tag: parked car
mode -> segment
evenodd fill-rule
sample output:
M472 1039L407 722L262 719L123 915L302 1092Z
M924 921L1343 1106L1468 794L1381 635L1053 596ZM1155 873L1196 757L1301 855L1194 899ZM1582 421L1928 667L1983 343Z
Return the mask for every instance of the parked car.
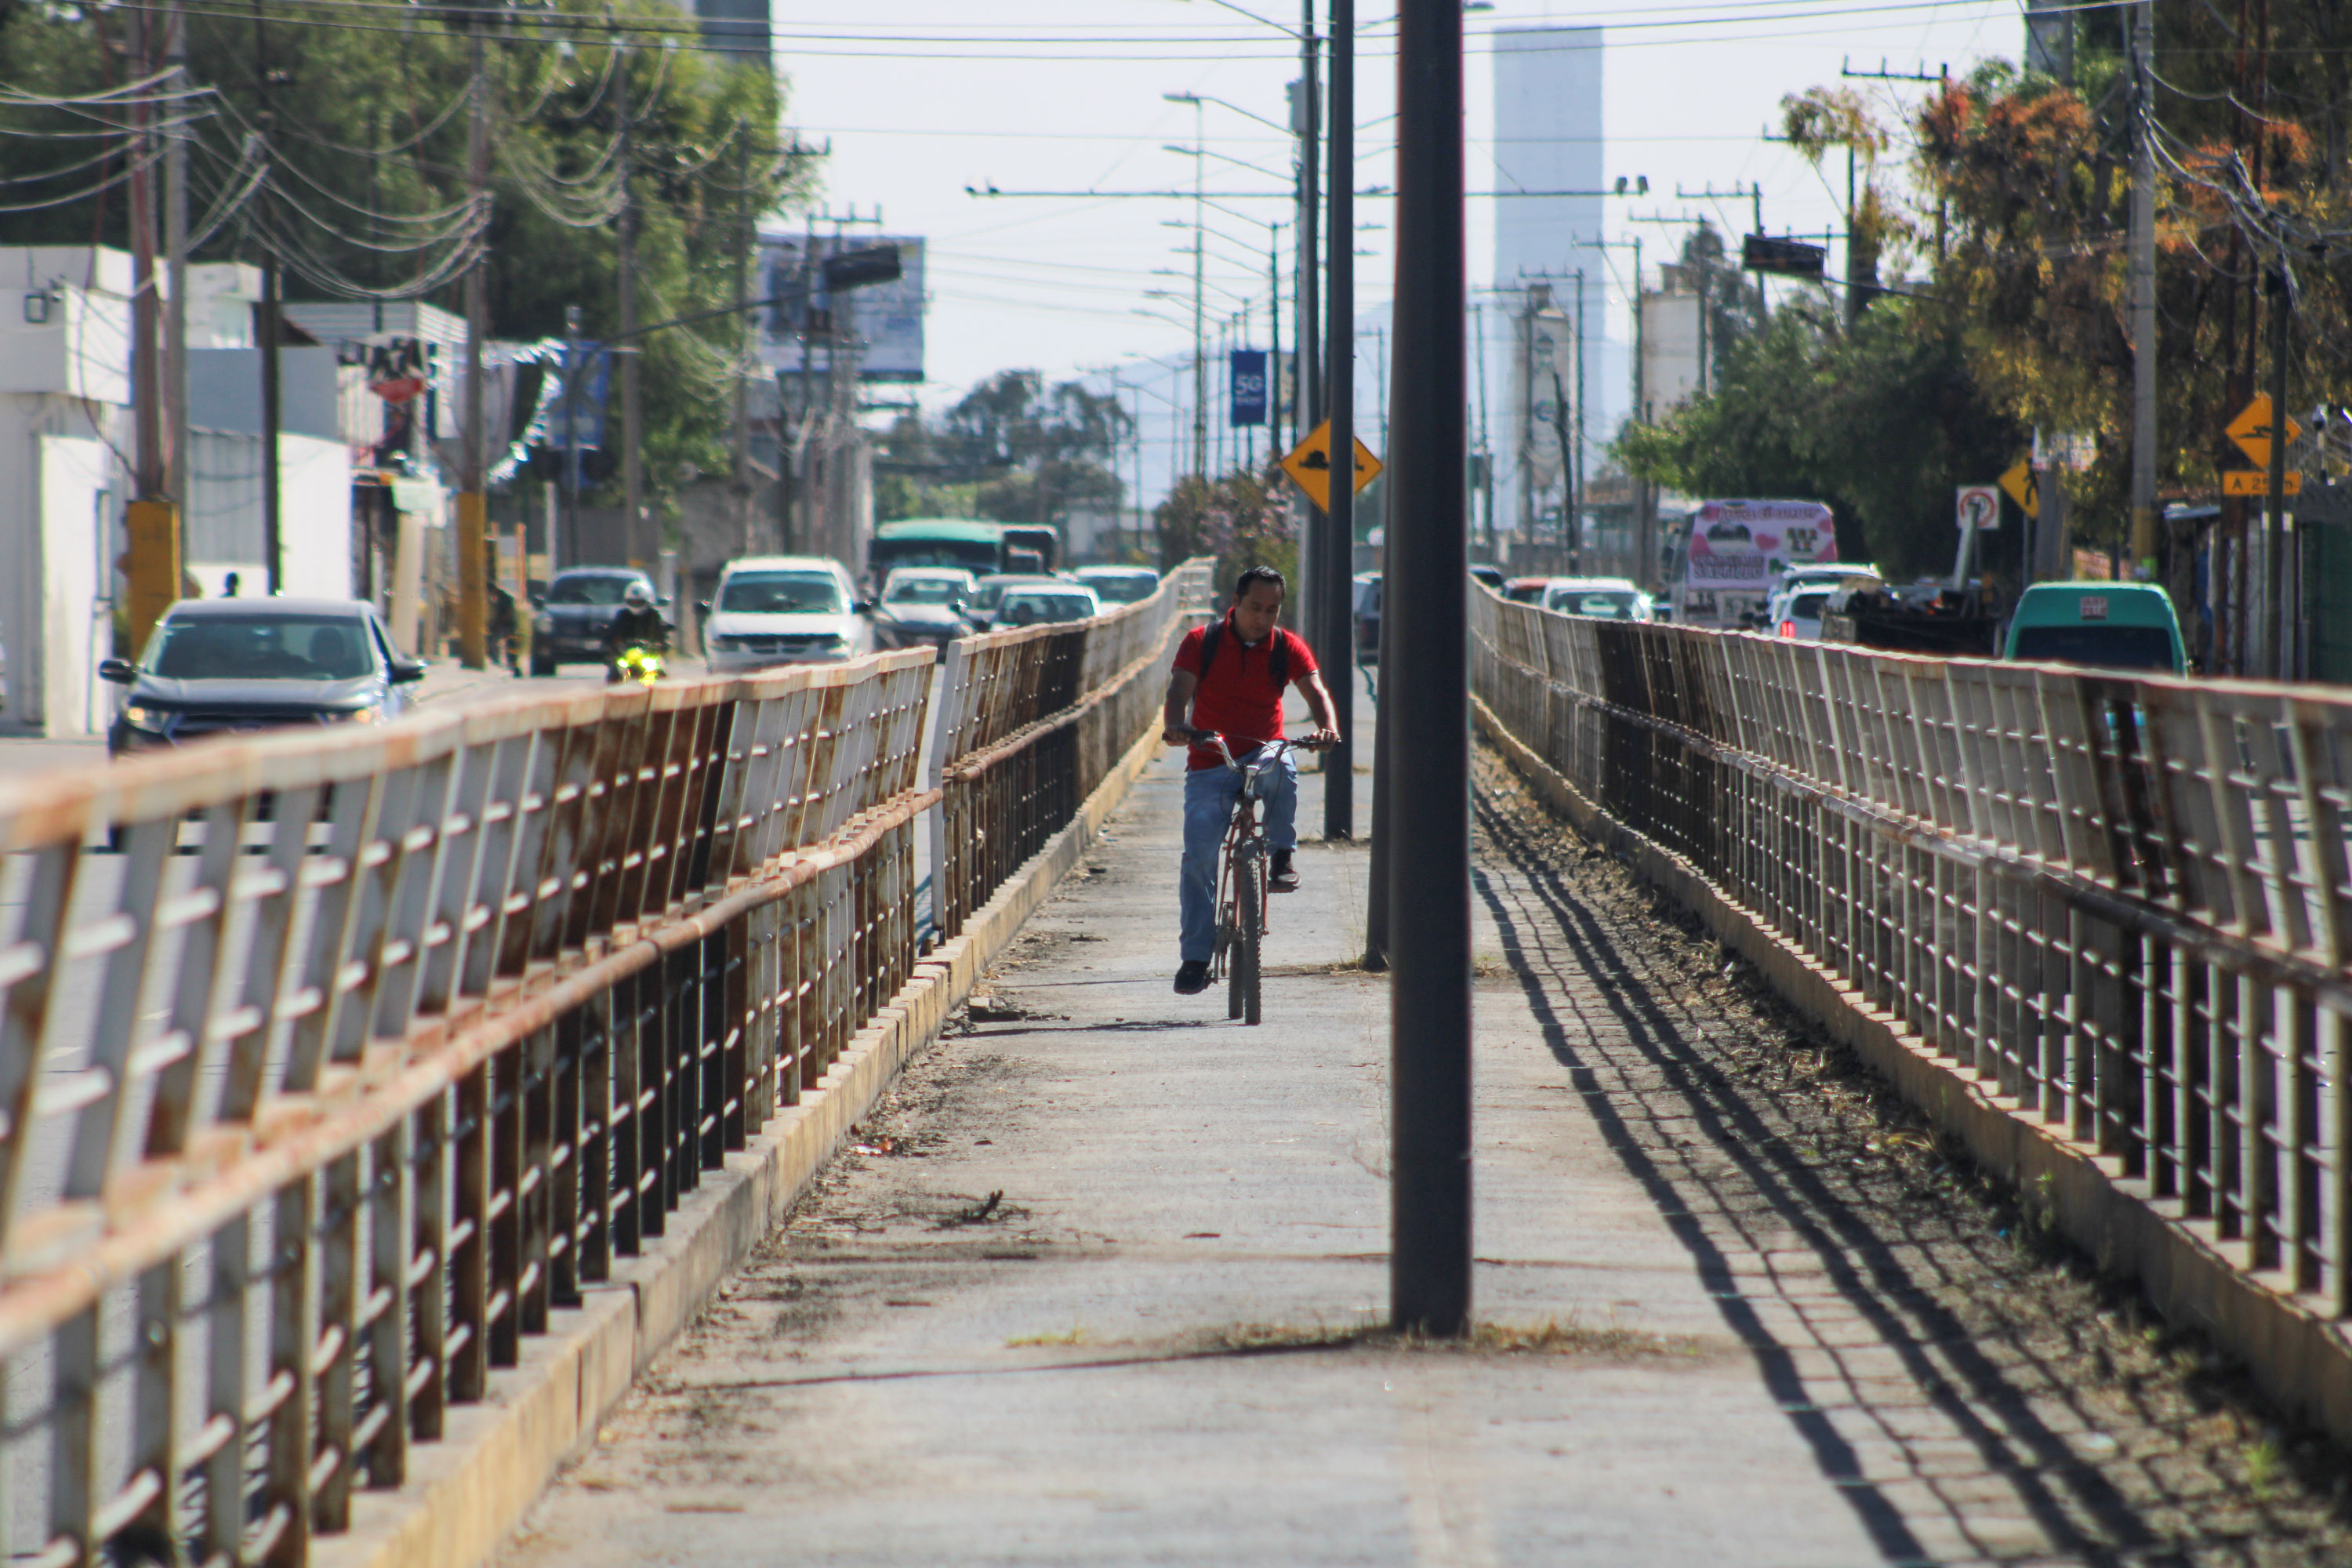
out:
M843 661L872 653L877 637L867 617L876 605L858 599L849 574L836 561L817 555L739 558L723 570L711 600L702 605L707 668L714 674L738 673L786 664Z
M940 647L976 629L968 613L976 584L971 574L961 569L943 567L905 567L894 569L884 583L872 623L877 645L885 647Z
M425 662L398 655L374 606L362 600L281 598L180 600L159 620L140 662L109 658L98 666L100 679L130 689L108 734L110 754L160 749L220 734L253 733L292 727L389 721L414 705L409 688L427 671Z
M1475 581L1499 594L1503 592L1507 584L1507 578L1501 568L1490 564L1480 563L1469 565L1469 575Z
M1008 589L1022 584L1061 584L1067 580L1042 573L985 574L978 577L971 607L971 619L983 629L993 628L999 603Z
M1077 568L1068 574L1075 581L1094 590L1103 605L1117 605L1138 602L1149 597L1160 588L1160 574L1147 567L1095 565Z
M667 610L668 601L659 596L648 574L629 567L593 566L571 568L557 573L535 602L530 662L532 676L552 676L562 662L603 662L604 636L621 609L629 586L641 585L655 597L656 606Z
M1500 592L1507 600L1517 603L1540 604L1545 590L1554 579L1545 576L1522 576L1507 580Z
M1632 580L1621 577L1572 577L1551 579L1546 586L1541 603L1545 610L1583 616L1645 622L1653 618L1652 600Z
M999 604L993 626L995 630L1045 624L1080 621L1100 614L1103 606L1092 589L1072 583L1014 585L1007 589Z
M2080 581L2032 584L2021 595L2009 624L2003 657L2011 659L2182 674L2186 670L2185 647L2172 604L2165 589L2146 584Z

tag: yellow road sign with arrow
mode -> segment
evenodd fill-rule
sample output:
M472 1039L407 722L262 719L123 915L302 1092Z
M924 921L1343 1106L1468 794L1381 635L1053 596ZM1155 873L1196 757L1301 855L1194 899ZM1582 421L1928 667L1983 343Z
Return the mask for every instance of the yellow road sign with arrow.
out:
M1331 458L1331 430L1328 419L1304 438L1280 462L1284 469L1319 509L1328 510L1330 496ZM1383 465L1360 439L1354 442L1354 477L1351 493L1359 493L1383 471Z

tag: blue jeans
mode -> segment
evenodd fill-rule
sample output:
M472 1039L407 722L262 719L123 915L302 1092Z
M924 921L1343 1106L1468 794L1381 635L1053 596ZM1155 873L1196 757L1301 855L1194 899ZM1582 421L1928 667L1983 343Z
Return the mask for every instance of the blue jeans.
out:
M1180 886L1181 957L1185 962L1209 962L1214 951L1217 862L1242 784L1241 774L1220 764L1213 768L1189 771L1185 776L1183 854ZM1294 755L1286 752L1277 769L1261 775L1258 794L1260 818L1269 848L1286 851L1296 847L1297 768ZM1237 759L1247 763L1248 753Z

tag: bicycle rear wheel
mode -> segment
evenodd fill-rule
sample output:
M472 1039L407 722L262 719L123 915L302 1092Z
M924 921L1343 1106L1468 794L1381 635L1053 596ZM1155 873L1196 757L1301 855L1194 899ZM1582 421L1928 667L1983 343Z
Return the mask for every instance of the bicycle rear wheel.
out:
M1234 966L1234 994L1230 1016L1243 1017L1247 1026L1257 1026L1261 1016L1260 981L1260 956L1266 868L1263 856L1252 855L1237 868L1236 888L1237 938Z

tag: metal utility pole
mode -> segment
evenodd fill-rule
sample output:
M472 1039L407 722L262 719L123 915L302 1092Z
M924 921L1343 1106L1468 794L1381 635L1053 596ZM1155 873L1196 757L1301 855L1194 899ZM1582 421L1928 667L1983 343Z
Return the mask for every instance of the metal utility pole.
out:
M463 297L467 326L461 489L457 500L459 606L458 626L461 660L467 668L480 669L487 666L488 581L487 461L484 358L488 340L487 284L488 247L486 232L482 247L466 276ZM488 132L486 50L481 13L476 11L469 20L468 39L470 78L467 176L469 197L479 218L488 203Z
M1279 221L1270 226L1268 258L1269 301L1269 346L1267 355L1267 405L1266 408L1268 463L1278 460L1286 449L1280 440L1283 410L1280 336L1279 282L1279 230L1282 226Z
M751 148L748 125L743 128L737 158L737 245L734 268L734 299L739 312L734 394L733 475L741 529L741 545L746 553L756 552L752 479L750 453L749 384L752 363L750 268L756 240L751 211L749 155Z
M164 144L163 218L166 292L163 363L167 457L166 490L175 506L174 554L184 554L184 542L178 537L188 506L192 462L186 339L187 165L188 134L184 126L175 126ZM186 65L184 20L177 0L166 0L163 16L165 62L173 89L184 92L190 81Z
M1196 133L1192 150L1192 162L1195 174L1192 317L1194 342L1194 473L1205 479L1208 474L1208 418L1204 298L1204 237L1205 213L1203 192L1205 158L1204 104L1195 98Z
M281 417L281 395L278 352L281 318L281 279L275 239L270 231L275 207L265 199L258 205L264 238L263 294L258 326L262 432L260 456L267 592L274 597L284 590L279 439ZM265 136L276 128L264 18L259 0L254 0L255 72L261 106L257 120Z
M1585 294L1585 273L1580 268L1576 271L1577 308L1575 321L1575 363L1573 378L1576 407L1569 474L1571 514L1570 528L1571 574L1581 573L1581 529L1586 481L1585 460L1588 432L1585 378L1586 341Z
M1320 125L1319 40L1315 23L1315 0L1301 0L1301 77L1292 106L1294 130L1299 140L1297 193L1296 370L1293 444L1319 425L1324 412L1319 345ZM1312 637L1321 624L1317 579L1324 519L1312 501L1302 497L1298 503L1299 531L1297 624Z
M2270 293L2273 361L2270 393L2272 433L2268 466L2268 502L2264 528L2263 604L2268 614L2271 629L2265 673L2283 680L2295 679L2295 653L2301 619L2293 591L2295 575L2286 560L2292 539L2285 527L2284 470L2287 442L2287 363L2291 314L2293 307L2292 280L2283 254L2277 268L2265 280Z
M1353 309L1354 0L1329 0L1331 80L1329 98L1327 294L1328 416L1330 426L1330 486L1315 596L1319 622L1313 644L1345 670L1352 662L1350 583L1352 573L1355 425L1353 404L1354 342ZM1341 742L1324 756L1324 833L1327 839L1349 839L1354 836L1353 758L1353 679L1339 679L1332 692Z
M131 374L134 408L134 498L125 510L129 563L128 609L134 658L143 646L155 622L179 594L181 568L176 512L169 494L157 347L159 317L155 255L155 224L149 105L142 97L133 100L129 226L133 260ZM141 80L152 75L151 25L146 11L134 10L130 18L131 76Z
M1455 1337L1470 1328L1472 1264L1470 805L1467 687L1466 515L1464 474L1465 268L1463 168L1462 8L1458 0L1402 0L1399 17L1395 326L1396 359L1387 541L1391 581L1411 586L1382 605L1388 654L1381 682L1390 723L1412 740L1393 752L1391 816L1413 826L1413 854L1391 856L1391 1328Z
M584 373L580 335L583 310L576 304L565 307L565 371L563 393L566 437L565 462L565 510L562 557L566 565L582 564L579 544L579 510L582 477L579 395L580 382Z
M2157 363L2155 278L2155 190L2151 88L2154 39L2153 0L2138 0L2133 31L2133 98L2135 112L2130 220L2131 316L2134 350L2134 411L2131 482L2131 550L2134 560L2147 575L2154 577L2157 545ZM2281 413L2274 405L2274 423L2281 423Z
M618 336L624 342L620 353L624 497L623 551L629 564L642 568L648 563L639 538L643 507L638 347L635 341L636 323L635 277L635 208L631 189L633 121L628 100L627 51L625 46L615 82L619 109L616 162L620 194L616 235Z

